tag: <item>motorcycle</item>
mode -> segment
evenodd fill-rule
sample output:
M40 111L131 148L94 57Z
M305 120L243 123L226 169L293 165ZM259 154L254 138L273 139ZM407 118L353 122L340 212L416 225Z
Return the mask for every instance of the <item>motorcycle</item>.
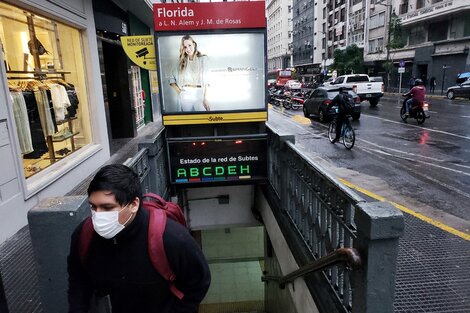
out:
M298 92L292 94L290 100L291 98L291 106L293 110L297 110L303 108L303 103L304 105L305 99L309 97L310 92L304 93L306 92Z
M407 118L410 117L415 118L418 124L423 124L426 118L430 118L429 111L429 103L425 101L417 105L413 105L410 109L410 112L408 116L406 115L406 111L405 107L406 103L411 97L404 94L405 99L404 100L402 106L400 110L400 116L403 121L406 122Z

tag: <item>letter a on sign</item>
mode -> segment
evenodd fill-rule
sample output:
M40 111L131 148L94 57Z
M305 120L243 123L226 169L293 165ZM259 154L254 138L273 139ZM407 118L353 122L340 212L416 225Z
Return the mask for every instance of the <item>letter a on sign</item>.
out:
M124 51L131 61L135 63L139 67L149 70L156 70L156 58L154 42L154 37L151 35L146 35L144 36L122 36L121 41Z

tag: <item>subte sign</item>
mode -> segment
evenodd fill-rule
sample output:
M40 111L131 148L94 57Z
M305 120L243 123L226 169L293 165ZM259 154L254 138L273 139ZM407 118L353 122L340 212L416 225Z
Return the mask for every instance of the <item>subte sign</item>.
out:
M154 3L154 15L155 31L161 31L196 30L223 29L250 28L266 28L265 7L265 1L247 1L245 2L224 2L216 3L212 2L206 3Z
M181 140L168 142L168 150L170 157L170 179L173 184L192 184L196 183L231 182L246 182L266 179L267 174L266 161L266 153L267 143L266 138L217 138L208 140L199 139L195 140Z

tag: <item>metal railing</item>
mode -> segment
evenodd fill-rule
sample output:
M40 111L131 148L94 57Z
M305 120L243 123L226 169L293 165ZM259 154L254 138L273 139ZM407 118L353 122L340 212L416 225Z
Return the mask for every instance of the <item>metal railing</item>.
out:
M322 270L334 265L338 264L345 265L350 268L355 269L359 269L362 264L361 258L358 251L353 248L340 248L331 253L326 256L312 262L284 276L262 275L262 281L274 280L279 283L280 288L285 288L285 285L292 282L299 277L303 277L314 272Z
M370 285L358 286L359 281L363 283L380 276L381 268L366 268L381 258L378 253L386 253L386 281L392 295L383 294L380 300L391 304L393 300L394 276L396 265L396 252L399 237L403 229L403 216L394 208L382 203L368 203L309 158L305 153L295 146L294 136L280 136L268 127L268 176L271 189L275 194L274 203L288 220L293 230L290 235L295 236L303 243L309 259L315 261L310 265L315 268L325 260L330 260L341 251L357 248L363 258L369 261L363 270L354 270L350 267L332 263L322 270L323 276L330 290L329 294L336 298L336 310L344 312L368 312L372 306L365 310L370 294L358 292L358 288L365 289L380 287L377 281ZM374 239L380 244L390 238L390 245L385 243L374 248L371 243ZM391 219L397 223L392 227L386 222ZM380 312L391 312L392 305ZM356 288L356 300L353 299L353 288ZM361 224L362 230L358 229L357 223ZM353 302L357 303L353 310ZM380 232L382 226L384 233Z
M124 165L128 166L134 170L139 176L142 186L142 192L146 193L151 191L160 195L165 198L167 198L169 194L169 183L167 173L166 147L164 141L164 129L162 128L159 132L152 136L147 138L139 143L139 151L135 156L125 161Z

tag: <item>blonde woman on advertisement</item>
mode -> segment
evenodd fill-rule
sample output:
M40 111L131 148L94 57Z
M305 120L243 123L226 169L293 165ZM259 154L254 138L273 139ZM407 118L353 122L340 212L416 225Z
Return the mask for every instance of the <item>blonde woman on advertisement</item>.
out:
M188 112L193 111L210 111L209 103L207 99L208 89L209 85L207 81L207 56L198 51L197 44L190 35L186 35L181 38L179 53L179 59L177 69L175 70L170 78L170 86L178 93L178 111Z

